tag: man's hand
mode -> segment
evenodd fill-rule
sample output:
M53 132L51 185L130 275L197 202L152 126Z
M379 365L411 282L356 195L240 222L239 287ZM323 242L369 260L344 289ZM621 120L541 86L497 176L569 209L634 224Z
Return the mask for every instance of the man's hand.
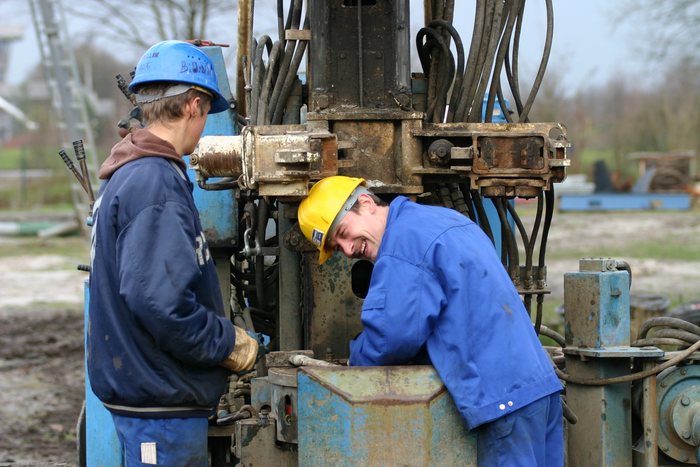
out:
M233 351L220 365L236 373L248 371L253 367L258 357L259 349L261 345L257 339L252 337L242 328L234 326L235 332L235 343Z

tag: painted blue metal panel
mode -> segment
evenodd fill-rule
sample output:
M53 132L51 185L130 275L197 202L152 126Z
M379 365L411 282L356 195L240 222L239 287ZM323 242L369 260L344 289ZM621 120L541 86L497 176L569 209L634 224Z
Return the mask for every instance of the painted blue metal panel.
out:
M299 454L299 465L476 465L476 436L468 432L449 394L431 366L405 366L401 367L305 367L298 372Z
M609 271L607 272L584 272L568 273L564 275L566 318L567 323L565 331L568 344L574 347L604 348L611 347L630 346L629 277L627 271Z
M86 462L89 467L116 466L122 465L122 455L120 445L111 415L91 389L87 367L87 354L86 352L85 371L85 393L86 415L86 431L85 435L86 451ZM87 350L87 336L89 328L89 288L87 279L84 285L84 321L85 325L84 340L85 347Z
M210 247L231 247L235 245L237 239L238 221L233 190L207 191L195 187L194 194L195 203L199 212L204 232ZM215 136L236 135L235 112L230 110L210 115L209 114L202 136ZM231 100L232 97L222 52L220 47L203 47L201 48L214 63L217 79L221 93L226 99ZM187 173L190 179L194 181L195 177L194 171L189 167L189 158L185 157L188 167ZM213 178L207 183L214 183L219 179Z
M584 271L564 274L565 300L565 336L567 344L565 350L567 372L580 378L602 379L630 374L630 358L637 349L630 347L629 279L627 271L610 270L610 266L615 264L613 259L594 260L583 259L579 266ZM628 467L632 465L631 409L630 394L631 382L612 385L592 386L572 384L567 386L567 402L570 408L579 418L578 423L569 426L567 441L568 445L568 463L571 467L596 465ZM588 349L602 349L597 358L580 358L576 352L579 348ZM598 267L600 270L586 270L587 267ZM626 348L629 352L629 357L625 358ZM608 354L604 350L615 350Z
M691 206L691 195L684 193L599 193L597 194L568 194L560 196L558 202L559 211L624 211L647 210L688 210Z

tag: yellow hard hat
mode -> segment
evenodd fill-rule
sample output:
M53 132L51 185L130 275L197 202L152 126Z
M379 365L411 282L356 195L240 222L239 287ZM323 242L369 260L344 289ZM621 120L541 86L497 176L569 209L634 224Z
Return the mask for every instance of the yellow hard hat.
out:
M323 264L333 253L333 249L329 248L327 244L334 226L353 205L357 196L350 198L359 186L364 186L365 180L361 178L356 178L344 176L332 176L321 180L312 187L308 195L300 204L298 210L298 219L301 230L307 239L319 248L319 264ZM343 215L339 216L342 210Z

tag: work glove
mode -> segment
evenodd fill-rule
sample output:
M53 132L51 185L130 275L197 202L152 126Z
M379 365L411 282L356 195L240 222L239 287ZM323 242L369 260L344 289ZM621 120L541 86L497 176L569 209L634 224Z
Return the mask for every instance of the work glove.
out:
M238 326L234 326L235 334L235 344L232 352L220 365L236 373L244 372L250 370L258 359L260 344L258 339L250 336L248 332Z

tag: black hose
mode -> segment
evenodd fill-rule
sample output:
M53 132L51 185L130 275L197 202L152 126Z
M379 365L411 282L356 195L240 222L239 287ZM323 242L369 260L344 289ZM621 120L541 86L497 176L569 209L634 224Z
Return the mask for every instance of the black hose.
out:
M282 122L282 115L289 97L294 80L297 79L297 72L307 46L307 41L300 41L301 43L295 49L293 58L285 78L276 104L274 113L272 117L272 124L278 124ZM304 24L304 29L308 29L309 25L309 20L307 15Z
M482 104L486 90L487 85L493 68L497 45L501 35L501 29L496 26L501 26L504 7L504 2L497 1L494 5L493 13L491 21L490 34L488 40L488 44L482 67L481 66L482 73L481 78L474 94L473 103L471 110L467 117L466 121L471 122L478 122L482 120Z
M418 31L416 38L416 44L420 60L427 78L428 78L428 101L426 113L426 118L430 121L437 123L442 122L444 111L445 100L454 72L454 61L450 52L445 42L439 33L434 29L429 27L425 27ZM438 67L441 60L445 60L441 63L445 63L446 69L439 70L433 70ZM430 37L424 44L423 38Z
M281 42L283 42L285 38L284 12L283 5L283 0L277 0L277 13L278 33L278 37Z
M600 379L596 378L586 379L588 378L579 378L568 374L556 368L555 371L560 378L568 383L581 385L598 386L631 382L645 378L659 373L667 368L674 366L684 360L700 348L700 340L688 348L678 354L674 357L667 361L648 370L643 371L617 377L605 378Z
M457 105L457 98L461 91L464 69L464 63L465 55L462 41L456 29L448 22L444 20L435 20L429 23L428 27L437 28L442 27L447 31L454 42L457 53L457 63L456 68L453 72L454 76L454 80L452 84L452 92L450 98L450 102L446 122L452 122ZM452 76L448 74L448 86Z
M501 242L507 242L508 260L507 268L511 277L514 282L518 282L518 277L517 270L519 266L519 255L517 245L507 217L507 208L504 206L509 202L504 198L499 198L495 197L491 199L497 211L503 229L505 229L503 238L501 238Z
M518 59L519 53L520 37L522 30L522 26L525 1L523 0L520 4L520 8L518 13L515 30L513 38L512 55L512 70L507 56L504 63L507 77L513 97L515 101L515 104L519 117L522 113L523 106L519 88L518 67Z
M253 64L253 73L251 99L250 105L247 107L251 123L256 124L257 122L257 111L260 100L260 95L266 67L263 62L263 54L266 48L269 56L272 46L272 41L270 37L266 35L261 37L256 49Z
M650 330L655 327L674 327L695 335L700 339L700 327L692 323L682 319L671 317L655 317L649 319L642 324L639 333L639 338L645 338Z
M525 293L523 297L523 300L524 306L529 317L533 316L532 315L532 298L533 294L531 293Z
M538 280L543 281L545 280L545 258L548 235L553 215L554 207L554 187L552 186L549 190L544 192L545 196L545 216L542 235L540 245L538 267Z
M530 243L527 232L519 216L513 206L512 203L505 199L501 200L507 209L507 212L511 215L521 236L526 253L526 266L528 262L527 253L530 249ZM532 261L530 257L529 260L530 266Z
M541 330L543 314L543 308L544 294L538 293L536 300L536 315L534 327L537 334L539 334Z
M479 190L471 190L472 198L477 212L478 224L486 234L490 238L491 242L495 244L494 237L490 225L489 221L484 208L482 199L478 191Z
M630 266L627 262L623 261L617 261L616 264L616 269L618 270L625 271L628 273L629 283L629 287L628 287L631 291L632 283L632 271Z
M270 95L276 81L278 72L278 62L279 56L283 51L281 41L275 42L269 55L268 65L265 74L265 76L260 95L260 102L258 106L257 124L262 125L266 125L270 123L270 119L268 111Z
M545 325L541 325L539 334L549 338L555 341L560 347L565 348L566 346L565 337L560 334Z
M281 94L285 79L293 58L297 42L296 40L285 40L286 45L283 58L278 75L278 79L276 79L268 107L267 113L271 117L275 114L275 110ZM298 29L301 20L302 4L302 0L294 0L291 6L291 13L287 20L288 28L291 20L291 28ZM270 121L274 125L274 119Z
M454 121L464 121L463 115L468 111L467 106L469 102L469 96L477 73L476 68L480 48L479 46L484 29L486 12L486 8L483 0L477 0L476 3L474 26L465 70L465 75L462 84L462 88L457 99L458 104L454 116Z
M261 307L264 308L265 300L265 274L264 255L260 253L255 256L255 283L257 299ZM265 243L266 230L268 219L268 205L266 199L262 197L258 200L257 217L256 244L262 247Z
M474 203L472 199L471 193L468 182L464 183L461 183L458 185L465 201L467 208L467 212L469 217L473 222L477 223L477 219L474 210L475 210Z
M519 6L518 1L513 1L509 10L504 18L505 28L502 33L501 38L501 42L498 48L493 69L494 70L491 79L491 84L488 96L484 121L491 122L492 118L495 99L501 87L500 83L501 71L504 61L509 49L510 39L515 23Z
M529 120L528 115L543 79L551 49L553 37L553 13L552 0L545 0L547 13L547 29L545 43L543 53L537 73L534 82L527 100L519 117L519 122L528 122Z

